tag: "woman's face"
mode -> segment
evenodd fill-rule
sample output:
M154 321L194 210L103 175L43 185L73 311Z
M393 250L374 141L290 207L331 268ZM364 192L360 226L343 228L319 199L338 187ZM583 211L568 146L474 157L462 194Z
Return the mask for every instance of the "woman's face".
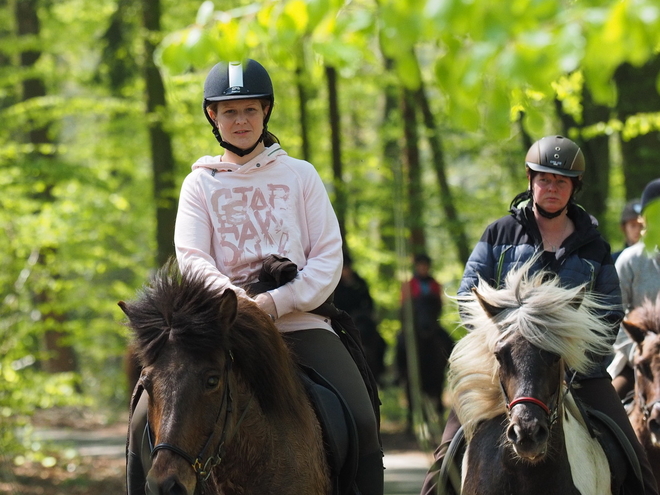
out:
M573 185L571 179L565 176L555 174L539 172L534 175L531 182L534 201L542 208L548 212L553 213L560 210L565 207L569 200L573 191Z
M268 108L263 106L261 100L255 99L239 99L235 100L220 101L214 109L208 108L209 116L216 122L222 139L239 148L244 149L250 148L259 138L263 131L263 124Z

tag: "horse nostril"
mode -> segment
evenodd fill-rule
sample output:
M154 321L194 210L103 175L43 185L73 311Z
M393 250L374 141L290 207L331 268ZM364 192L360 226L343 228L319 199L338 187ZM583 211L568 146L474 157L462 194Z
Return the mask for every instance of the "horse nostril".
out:
M175 476L171 476L161 483L148 477L145 488L146 495L189 495L188 491Z
M160 493L163 495L188 495L187 489L180 483L176 477L169 477L162 485Z
M513 444L517 444L520 437L520 432L518 426L514 423L515 424L511 424L507 430L507 439Z

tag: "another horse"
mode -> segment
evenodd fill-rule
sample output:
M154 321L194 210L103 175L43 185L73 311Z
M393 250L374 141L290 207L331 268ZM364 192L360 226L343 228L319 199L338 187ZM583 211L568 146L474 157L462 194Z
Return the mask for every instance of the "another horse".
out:
M608 343L608 325L598 317L598 310L605 308L582 287L562 288L558 278L549 272L532 272L532 260L507 275L504 288L498 290L481 281L470 297L462 298L461 313L471 332L458 342L450 359L449 381L453 405L464 428L467 446L462 465L463 495L486 495L542 493L546 495L588 494L601 495L612 493L611 478L607 459L598 441L590 436L564 380L567 368L583 372L589 368L588 354L606 355L611 349Z
M285 343L269 317L252 302L236 296L230 289L220 292L212 288L202 276L189 273L179 274L175 264L162 269L134 303L120 303L134 333L135 346L143 368L140 383L149 395L148 419L152 435L152 466L147 475L147 493L189 495L194 493L217 494L303 494L326 495L331 491L330 475L325 455L321 428Z
M646 299L642 305L630 311L623 321L623 326L626 332L636 344L632 362L635 372L635 383L634 396L629 413L631 423L641 443L645 448L656 479L660 481L660 295L658 295L655 302Z

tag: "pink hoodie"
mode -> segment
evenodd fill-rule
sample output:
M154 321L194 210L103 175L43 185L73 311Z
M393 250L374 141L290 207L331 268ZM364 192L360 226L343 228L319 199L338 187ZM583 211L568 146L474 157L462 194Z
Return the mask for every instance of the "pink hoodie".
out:
M277 326L282 332L313 328L331 328L328 321L317 315L306 313L322 304L334 290L340 277L342 261L342 243L337 219L321 179L311 163L289 157L277 143L243 165L222 162L222 156L203 156L192 167L193 171L184 180L180 195L174 237L177 259L182 269L190 268L204 272L220 289L231 288L244 297L245 293L239 286L256 281L264 258L271 253L289 258L298 266L299 272L295 280L270 292L278 312Z

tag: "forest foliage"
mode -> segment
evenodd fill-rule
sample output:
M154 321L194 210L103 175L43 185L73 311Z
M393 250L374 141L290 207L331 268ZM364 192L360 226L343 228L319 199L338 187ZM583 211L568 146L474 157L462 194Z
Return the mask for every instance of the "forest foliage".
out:
M643 185L658 174L660 110L659 69L660 8L654 0L514 0L507 2L448 0L259 0L255 1L141 0L0 0L0 188L0 228L2 235L0 283L0 451L19 451L11 425L25 421L35 409L73 402L124 411L127 394L123 361L128 337L117 301L131 298L172 248L167 232L181 182L198 156L221 153L201 110L201 89L206 72L216 61L256 58L270 70L275 88L275 105L270 127L291 154L314 162L334 201L357 270L368 280L378 308L380 329L391 344L398 327L399 286L410 270L410 254L425 251L434 259L434 271L450 297L455 292L466 256L459 240L471 248L486 225L506 212L510 199L526 187L523 159L527 145L544 134L566 134L582 145L588 162L583 203L600 221L603 233L616 250L622 246L617 217L625 199L640 196ZM449 329L457 328L456 312L449 305L443 320ZM338 114L331 121L329 105L336 90ZM52 355L68 348L64 363Z

